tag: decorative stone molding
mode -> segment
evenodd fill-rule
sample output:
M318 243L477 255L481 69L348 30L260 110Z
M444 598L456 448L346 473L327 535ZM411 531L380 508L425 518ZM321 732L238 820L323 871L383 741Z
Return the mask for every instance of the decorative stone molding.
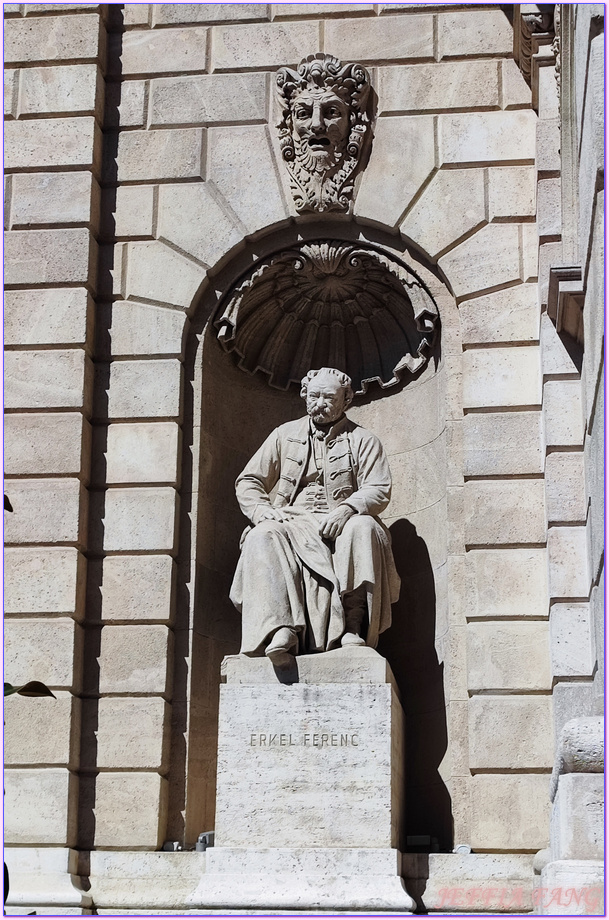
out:
M602 773L604 769L604 744L603 721L602 715L594 717L580 717L572 719L565 724L562 730L557 748L557 755L551 778L550 798L554 800L558 786L559 776L566 773Z
M296 71L284 66L276 74L278 95L282 106L282 117L277 126L282 155L287 167L296 209L300 212L348 211L353 203L355 178L365 166L370 147L371 119L369 109L370 95L370 77L364 67L357 63L343 63L331 55L318 53L302 60Z
M414 374L426 363L438 316L436 306L429 292L409 268L363 244L318 240L279 253L261 262L227 297L215 322L220 342L227 351L234 351L239 358L239 366L250 373L260 370L268 375L270 386L282 389L299 382L309 369L324 366L335 367L350 375L355 393L363 394L374 380L384 389L397 384L406 372Z
M537 112L538 108L539 66L555 66L555 57L556 53L554 25L554 4L516 4L515 8L514 25L514 57L526 81L532 89L532 106Z
M547 309L548 315L556 327L557 332L566 332L583 347L583 318L584 296L581 266L577 265L562 265L558 266L550 266L549 273L548 300Z

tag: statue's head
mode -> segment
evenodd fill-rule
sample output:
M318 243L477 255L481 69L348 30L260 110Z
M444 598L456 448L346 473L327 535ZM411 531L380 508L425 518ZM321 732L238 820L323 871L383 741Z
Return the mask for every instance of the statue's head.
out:
M307 412L315 424L320 425L332 424L340 418L353 400L352 382L350 377L344 373L334 368L323 368L309 371L301 383L301 395L306 401Z
M281 67L276 76L279 96L282 106L282 118L278 126L283 157L288 163L295 160L306 173L315 173L322 177L329 172L335 172L348 162L353 169L358 162L370 125L368 106L370 80L367 71L358 63L344 64L332 55L319 53L302 60L296 72L288 67Z

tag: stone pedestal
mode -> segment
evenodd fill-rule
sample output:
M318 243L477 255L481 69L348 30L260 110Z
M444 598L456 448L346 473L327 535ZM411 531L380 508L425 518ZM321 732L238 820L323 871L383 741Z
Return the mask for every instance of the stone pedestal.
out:
M253 909L412 910L414 906L401 881L401 858L403 799L403 712L388 663L371 648L356 648L297 658L291 671L277 671L267 659L230 658L226 662L226 685L221 688L218 747L218 775L215 848L208 851L207 871L192 899L191 906Z

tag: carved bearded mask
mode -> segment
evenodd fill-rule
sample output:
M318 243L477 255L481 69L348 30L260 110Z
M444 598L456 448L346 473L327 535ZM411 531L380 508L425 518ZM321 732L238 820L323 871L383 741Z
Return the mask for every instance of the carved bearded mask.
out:
M283 107L282 118L278 126L282 154L288 168L294 201L298 211L348 210L351 204L357 172L365 163L370 123L367 107L370 85L367 71L360 64L344 64L330 55L321 53L304 59L296 71L282 67L277 74L278 93Z

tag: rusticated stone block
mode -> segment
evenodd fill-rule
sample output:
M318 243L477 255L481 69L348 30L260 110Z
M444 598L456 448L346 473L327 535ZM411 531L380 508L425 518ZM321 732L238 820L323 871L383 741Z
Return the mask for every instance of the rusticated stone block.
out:
M83 615L83 607L86 567L86 559L73 547L7 547L4 551L4 601L6 614L66 613L78 619Z
M507 284L520 280L519 237L517 224L508 223L497 223L484 225L475 233L453 248L439 259L439 264L444 272L455 296L462 297L503 284Z
M431 15L422 15L407 17L384 17L380 19L354 19L326 22L324 26L326 47L333 50L330 52L344 61L409 60L426 59L430 61L433 57L433 19Z
M513 622L486 622L470 623L467 628L467 686L470 691L550 691L552 682L548 649L548 622Z
M132 131L120 133L118 149L118 172L123 182L138 181L151 181L161 179L183 179L202 178L204 174L204 135L202 129L169 129L160 131Z
M463 403L466 408L514 406L539 406L541 402L541 375L539 346L515 346L507 348L473 349L465 351L463 357Z
M463 424L464 475L469 476L503 476L543 472L541 420L541 413L537 411L528 412L472 413L465 416Z
M173 634L165 625L144 625L130 624L126 626L113 625L104 627L102 631L99 663L100 671L100 691L103 695L107 693L140 694L145 693L163 695L170 693L173 638Z
M132 772L128 773L100 773L96 780L95 807L95 843L97 847L144 847L155 849L161 846L166 824L168 785L167 780L155 773Z
M175 73L206 70L207 60L207 28L187 28L186 29L140 30L127 32L123 35L121 60L123 76L165 73Z
M153 237L153 229L156 187L152 186L121 186L116 190L115 232L116 238L127 237Z
M226 122L233 123L264 122L267 116L267 78L265 74L217 74L152 80L150 90L151 104L151 128L174 124L185 125L205 125Z
M78 777L66 769L54 768L50 769L17 769L5 771L4 778L5 806L5 841L10 844L31 846L41 845L74 846L76 842Z
M5 539L8 544L32 543L30 544L63 542L81 545L86 537L86 491L78 479L25 479L6 481L5 490L9 496L14 512L5 519Z
M498 75L496 62L486 61L467 61L448 64L427 64L384 67L379 68L379 113L418 113L422 111L488 107L498 107Z
M5 236L5 283L18 285L65 283L88 284L94 283L97 254L97 245L86 228L74 229L40 230L16 230L8 232Z
M153 25L158 26L197 22L204 23L211 23L227 21L257 21L269 19L269 5L262 3L231 3L227 4L185 3L176 4L168 3L152 4Z
M102 618L104 622L139 620L150 620L166 623L171 621L173 612L172 603L172 590L175 565L170 555L139 555L135 556L107 556L103 564L103 578L101 590L103 600L102 609Z
M459 310L463 344L476 344L535 341L539 340L539 309L537 301L537 288L535 284L521 284L459 303Z
M70 172L68 173L51 173L17 174L12 177L12 188L10 214L12 228L26 228L31 225L71 223L79 223L92 227L96 226L99 218L100 188L89 172Z
M465 543L471 545L544 543L546 536L546 529L543 480L516 480L490 481L478 480L466 482L464 488L465 520Z
M83 288L63 288L35 290L14 290L5 292L4 307L4 327L5 345L74 344L84 344L87 334L87 324L92 319L93 305L87 290Z
M316 16L322 17L336 15L345 16L350 13L363 14L374 14L374 4L354 2L324 3L306 3L291 3L287 4L279 3L271 5L273 19L278 19L300 15L311 17Z
M420 245L430 256L435 257L444 250L453 246L465 234L484 223L486 215L484 180L484 170L450 170L437 172L402 224L400 230Z
M24 684L33 679L40 680L52 689L62 689L74 692L79 691L83 632L82 628L69 618L22 618L14 619L10 618L5 621L4 637L5 641L5 673L10 683L17 685Z
M19 70L8 70L4 69L4 113L5 117L10 118L16 117L16 112L17 98L19 79ZM6 10L6 3L3 8Z
M491 219L507 217L514 219L535 216L536 212L536 172L534 166L500 166L489 169L489 215Z
M460 164L502 161L533 161L535 156L535 139L536 117L532 111L506 111L481 113L445 114L438 117L440 164Z
M158 487L157 488L111 489L106 493L106 512L104 530L104 548L109 551L152 550L171 552L175 551L176 535L177 497L174 488Z
M19 115L48 114L58 114L101 115L101 77L97 64L72 64L67 66L30 68L23 68L20 76Z
M584 474L584 457L583 452L552 452L547 455L545 471L546 480L546 504L548 521L552 522L573 523L583 523L586 518L586 504Z
M552 673L555 678L591 677L595 663L593 631L589 604L556 603L551 606L550 615L550 644Z
M487 55L491 54L500 55L512 54L513 45L513 29L509 19L500 8L489 10L477 10L474 17L469 11L441 12L438 17L438 44L441 57Z
M548 447L561 446L582 446L584 429L583 424L583 411L581 395L581 382L577 380L548 380L544 383L543 394L543 407L546 443Z
M98 707L97 750L97 766L101 769L149 769L164 772L168 769L169 740L168 723L171 711L168 703L161 698L101 698Z
M108 428L106 459L108 484L128 483L163 482L177 486L178 474L179 448L180 429L175 422L153 422L151 423L133 423L111 424Z
M123 24L127 30L131 26L150 25L150 4L144 3L127 3L124 8L123 17Z
M123 295L126 299L146 298L187 309L191 307L204 276L202 267L186 258L160 241L140 242L128 244L127 273Z
M549 841L550 802L548 792L548 774L484 775L473 776L470 787L471 845L475 850L492 850L505 851L524 850L533 851L547 846Z
M89 167L96 171L99 165L101 133L93 117L59 118L9 121L5 126L5 170L46 167L63 168L74 166Z
M465 559L465 610L467 618L484 617L548 617L547 559L545 549L487 549L467 552Z
M517 108L530 108L532 104L532 92L518 66L513 58L508 58L500 63L501 73L502 108L508 109Z
M558 788L553 807L551 830L551 851L553 860L569 860L573 859L602 860L604 855L604 779L601 773L569 773L559 777Z
M587 598L590 587L590 578L588 570L588 559L586 537L586 527L549 527L548 532L548 551L550 596L554 598Z
M5 473L10 476L25 473L38 475L49 474L71 474L81 477L86 483L88 475L88 450L91 435L90 426L80 413L39 413L11 414L5 416Z
M113 356L142 355L161 355L181 357L183 350L183 341L185 318L182 311L129 301L115 301L112 307L111 346Z
M5 63L20 63L58 61L96 61L100 53L100 25L98 17L86 14L77 14L50 18L12 19L5 24Z
M80 717L80 700L67 691L55 691L56 698L41 698L15 697L6 704L5 717L4 752L5 765L10 767L29 764L63 766L73 770L79 767Z
M561 215L561 178L550 178L548 179L540 179L537 184L537 219L538 233L540 237L560 236L562 226Z
M320 47L319 24L311 22L291 22L289 23L264 23L249 25L216 26L212 35L212 60L213 70L236 70L287 65L295 66L303 56L303 49ZM338 56L340 52L334 50L333 53Z
M181 365L179 361L166 359L127 361L115 362L111 365L108 413L109 419L177 417L180 409L180 387Z
M68 350L12 351L5 354L5 406L10 409L83 408L87 411L89 402L92 382L92 366L90 360L81 349Z

